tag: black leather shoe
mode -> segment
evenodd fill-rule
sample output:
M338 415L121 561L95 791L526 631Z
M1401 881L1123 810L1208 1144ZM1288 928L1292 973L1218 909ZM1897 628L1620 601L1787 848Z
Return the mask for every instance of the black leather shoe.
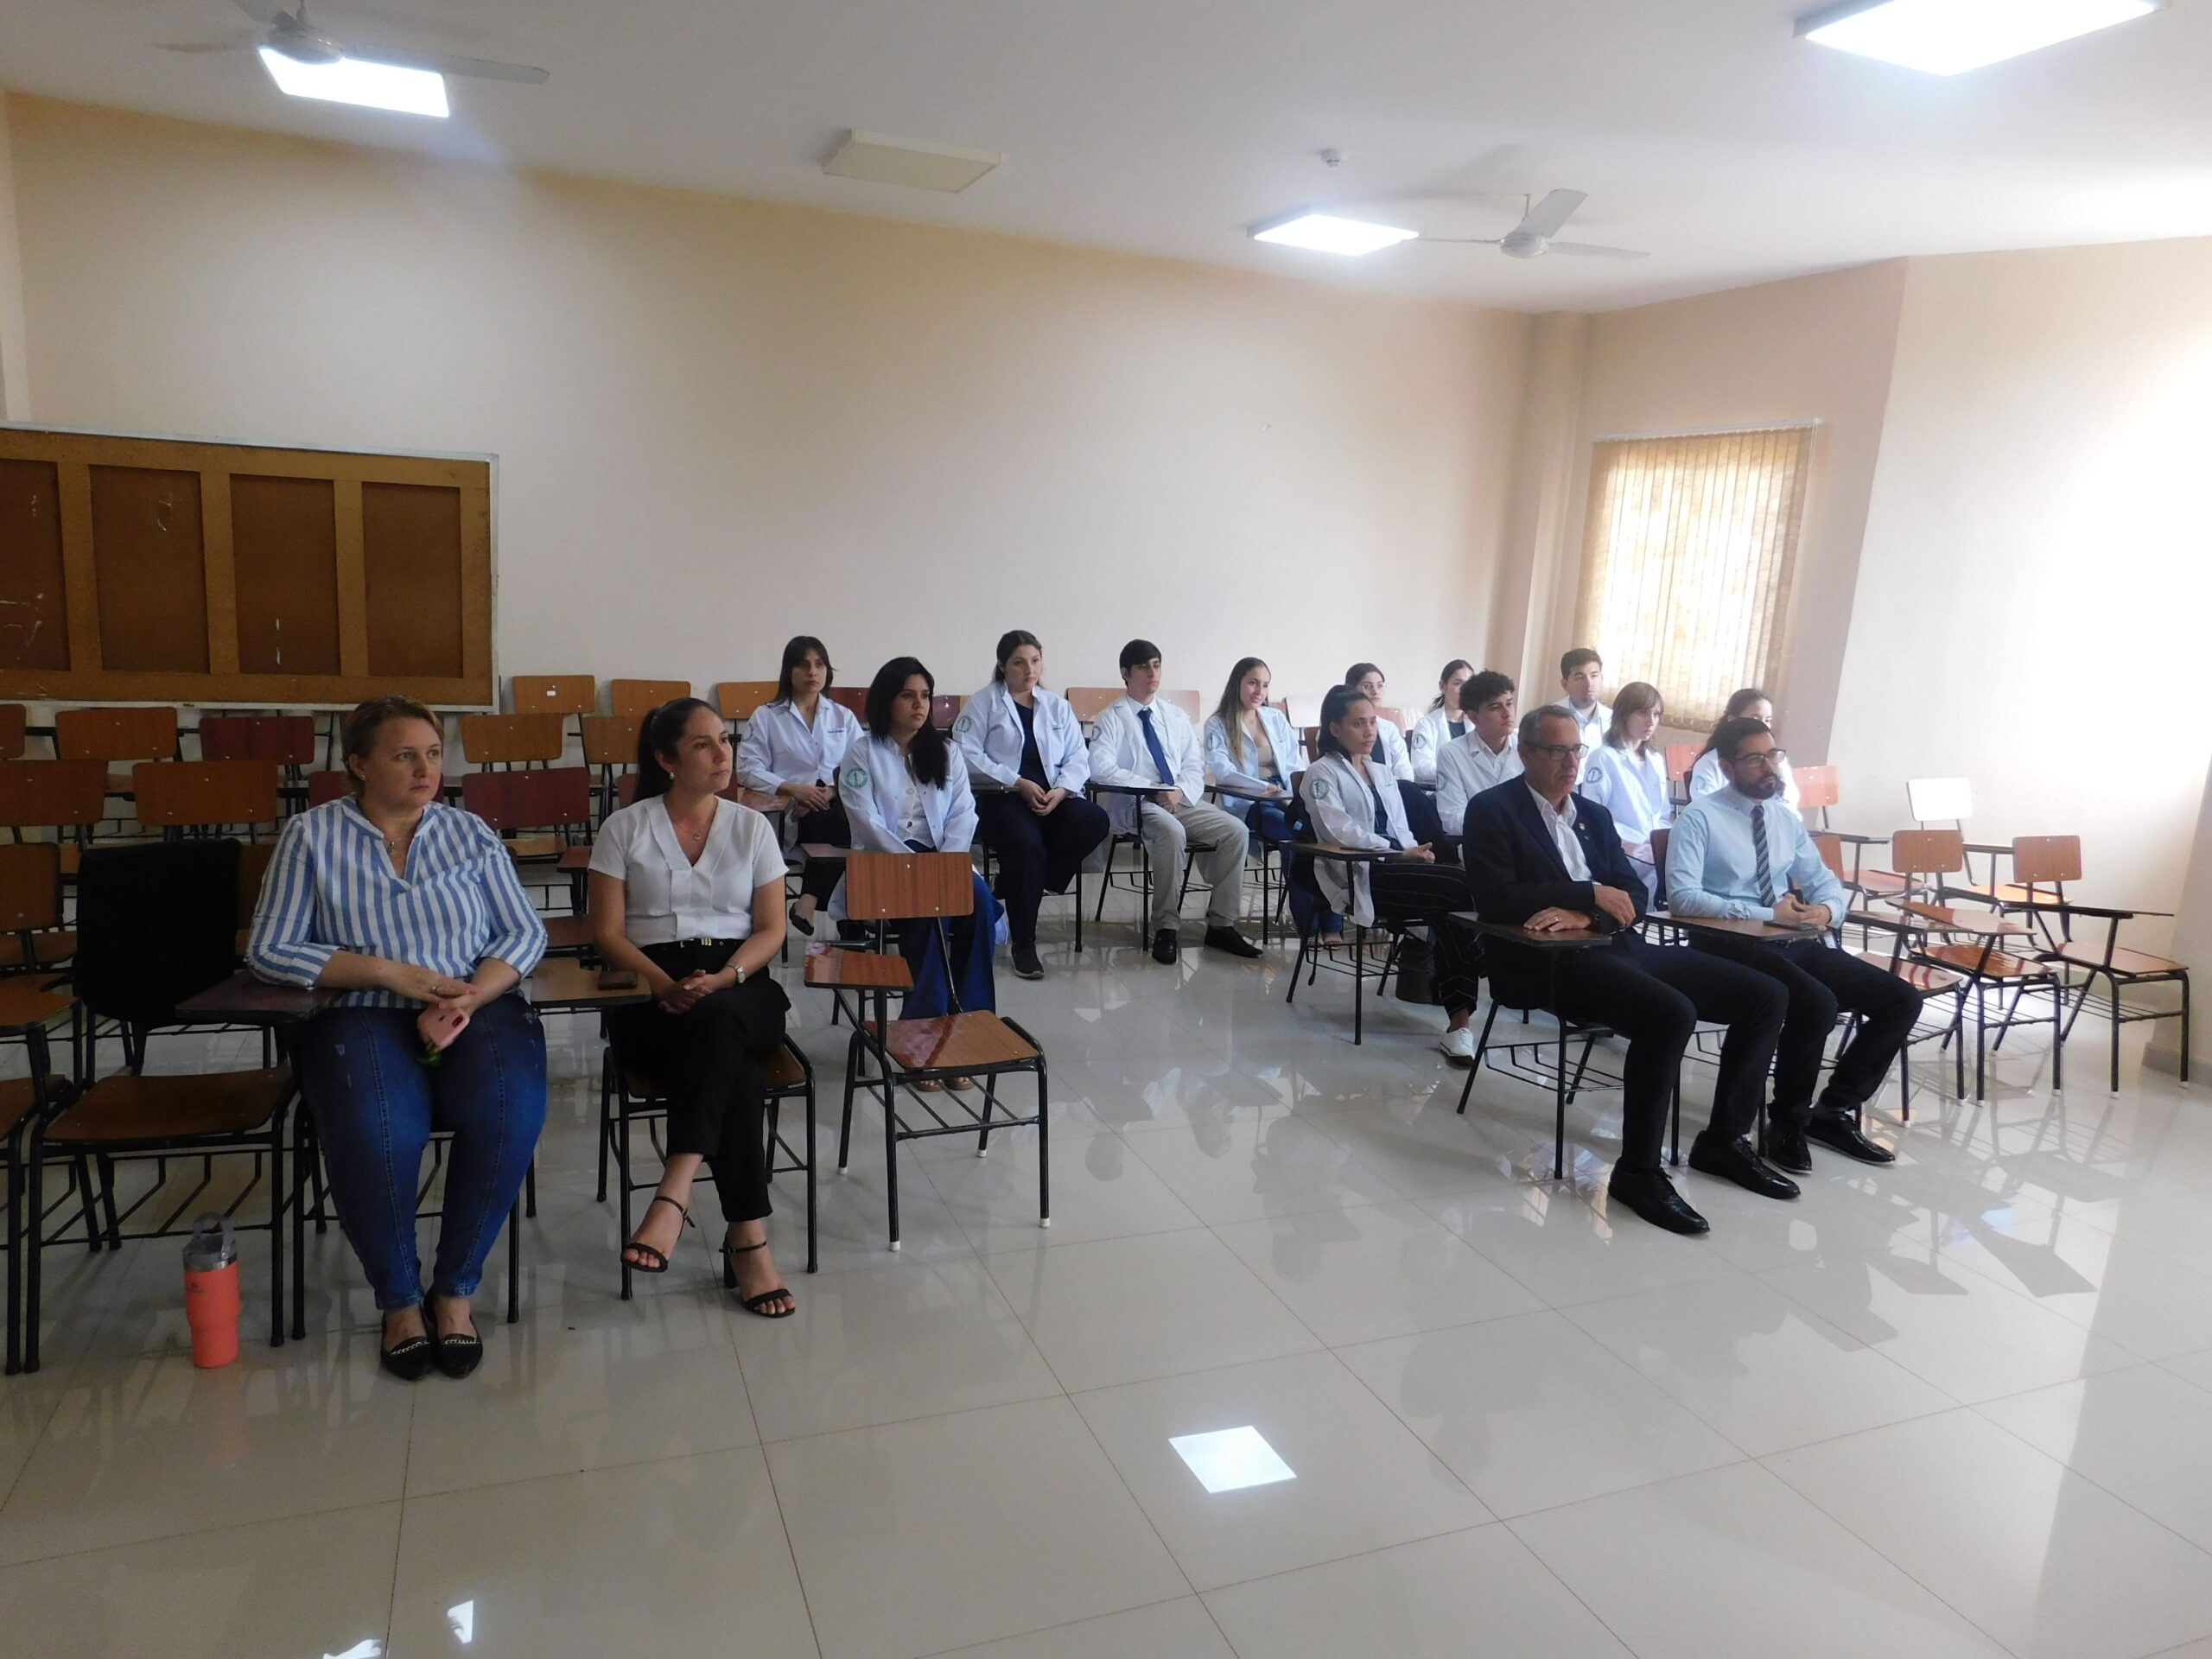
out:
M1026 980L1040 980L1045 976L1043 968L1034 946L1015 944L1010 949L1012 968L1017 977Z
M1808 1173L1812 1165L1804 1130L1775 1122L1770 1118L1763 1134L1759 1151L1765 1161L1781 1170L1795 1173Z
M1762 1197L1777 1199L1794 1199L1801 1194L1797 1185L1761 1160L1747 1140L1740 1137L1731 1140L1700 1135L1693 1144L1688 1160L1691 1168L1732 1182Z
M379 1347L379 1360L382 1369L403 1381L416 1382L427 1374L434 1363L435 1353L432 1340L427 1335L416 1335L391 1347Z
M1258 958L1262 953L1260 948L1246 938L1235 927L1210 927L1205 933L1203 942L1206 947L1222 950L1228 954L1247 959Z
M1155 961L1162 964L1173 964L1178 959L1179 940L1177 930L1166 928L1159 931L1154 937L1151 953Z
M1617 1167L1610 1179L1608 1190L1611 1199L1624 1205L1649 1224L1678 1235L1698 1236L1710 1231L1708 1222L1681 1198L1663 1172L1624 1172Z
M1895 1162L1896 1153L1867 1138L1859 1130L1850 1116L1839 1112L1822 1111L1813 1114L1805 1127L1805 1136L1854 1160L1869 1164L1888 1164Z
M464 1332L438 1335L435 1339L435 1362L437 1370L449 1378L459 1379L467 1377L477 1369L483 1357L483 1344L471 1320L471 1329ZM429 1303L425 1302L425 1316L430 1313Z

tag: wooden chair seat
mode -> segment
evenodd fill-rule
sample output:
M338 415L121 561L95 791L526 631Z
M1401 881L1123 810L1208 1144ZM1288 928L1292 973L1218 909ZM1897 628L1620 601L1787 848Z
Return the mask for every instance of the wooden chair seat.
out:
M0 1033L19 1033L46 1023L69 1011L74 997L67 990L47 990L29 975L0 981Z
M817 944L806 948L803 980L810 987L845 990L868 990L905 991L912 986L912 969L902 957Z
M43 968L66 960L75 953L77 937L73 931L45 931L30 934L31 951L29 962L26 963L22 936L11 934L0 938L0 970L28 966Z
M558 836L527 835L507 839L503 843L517 863L557 860L565 849Z
M35 1107L36 1096L29 1077L0 1081L0 1142L11 1137ZM66 1078L49 1074L46 1080L46 1097L50 1101L65 1098L71 1086Z
M1034 1061L1039 1052L992 1012L977 1012L891 1021L883 1046L901 1071L975 1071Z
M2180 976L2189 971L2183 963L2122 947L2111 949L2109 965L2104 950L2093 944L2079 941L2069 941L2050 954L2050 958L2075 965L2101 969L2108 966L2120 976Z
M548 935L550 952L581 951L593 943L594 934L590 918L585 916L549 916L543 918Z
M1862 893L1870 896L1891 896L1907 891L1910 885L1904 877L1891 872L1880 870L1860 870L1855 883Z
M1940 995L1955 990L1965 982L1960 976L1929 963L1911 960L1894 961L1888 956L1874 951L1851 952L1859 959L1908 983L1924 995Z
M55 1120L48 1138L58 1142L125 1141L245 1134L264 1127L283 1103L294 1084L290 1068L280 1066L253 1071L153 1077L119 1075L100 1080Z
M1971 943L1947 943L1927 945L1916 954L1923 960L1943 964L1969 975L1977 973L1986 981L2034 980L2050 978L2053 969L2044 962L1993 949L1988 951L1985 961L1982 945Z
M573 874L589 871L593 844L588 843L579 847L570 847L563 851L558 858L557 868L563 873Z
M787 1042L761 1065L767 1092L776 1094L804 1088L807 1078L798 1057ZM660 1099L665 1093L664 1083L632 1065L623 1066L624 1089L632 1100L639 1102Z

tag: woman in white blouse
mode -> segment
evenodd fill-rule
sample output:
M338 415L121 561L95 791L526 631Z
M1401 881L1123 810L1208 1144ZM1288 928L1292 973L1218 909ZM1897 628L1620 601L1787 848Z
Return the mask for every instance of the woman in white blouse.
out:
M1461 705L1461 689L1475 671L1467 659L1452 659L1440 675L1438 696L1421 718L1408 741L1408 754L1416 784L1435 784L1439 755L1449 743L1465 735L1470 726Z
M1415 838L1422 844L1435 845L1444 842L1445 833L1437 812L1433 791L1418 784L1406 737L1395 721L1380 715L1387 682L1381 668L1371 662L1355 663L1346 671L1344 684L1374 706L1377 715L1372 758L1397 782L1405 814Z
M854 712L825 695L834 682L834 671L820 639L798 635L786 642L775 698L754 710L741 743L736 762L737 778L747 789L784 796L793 803L791 827L793 844L851 845L849 828L834 783L845 753L861 729ZM810 860L801 874L801 893L791 907L791 922L801 933L812 934L812 916L837 885L842 865L836 860Z
M1727 783L1712 739L1709 735L1689 775L1688 791L1692 800L1720 791ZM1776 714L1771 700L1758 687L1746 687L1733 692L1725 706L1723 721L1741 716L1758 719L1772 729ZM1794 811L1799 804L1800 792L1786 756L1782 755L1777 768L1783 786L1781 798Z
M1654 874L1653 831L1670 824L1673 815L1662 752L1652 742L1665 715L1663 700L1657 689L1646 682L1631 682L1618 690L1603 745L1585 758L1576 792L1605 808L1611 817L1624 850L1647 877ZM1648 882L1655 903L1659 897L1655 882Z
M785 941L784 861L775 832L761 814L719 796L732 779L733 757L725 723L710 704L687 697L657 707L641 723L635 800L601 824L591 856L589 908L598 952L610 966L636 972L654 1001L611 1012L611 1029L622 1060L663 1084L669 1097L665 1173L622 1258L633 1271L666 1272L685 1218L700 1164L711 1167L725 1220L723 1279L749 1312L772 1319L790 1315L797 1306L768 1253L765 1221L769 1213L763 1064L782 1043L788 1000L768 970Z

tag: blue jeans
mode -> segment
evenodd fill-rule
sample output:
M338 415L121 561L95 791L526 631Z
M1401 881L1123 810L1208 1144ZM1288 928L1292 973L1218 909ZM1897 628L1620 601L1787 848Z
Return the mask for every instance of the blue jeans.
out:
M482 1268L522 1185L546 1116L545 1045L537 1014L512 993L482 1006L435 1068L423 1065L414 1010L341 1006L318 1014L300 1033L293 1048L305 1101L312 1112L340 1227L359 1258L381 1311L415 1306L424 1294L416 1237L416 1192L432 1129L451 1132L439 1240L430 1289L442 1297L470 1298L480 1286Z
M969 915L947 918L912 918L893 925L899 949L913 970L913 986L904 1000L901 1017L910 1019L942 1016L949 1013L995 1011L995 1005L993 963L997 901L979 874L973 875L974 910Z
M1263 842L1275 847L1287 880L1290 862L1290 848L1296 838L1285 806L1269 802L1253 802L1245 820L1249 844L1255 851ZM1321 909L1315 898L1294 886L1287 896L1294 922L1301 931L1312 931Z

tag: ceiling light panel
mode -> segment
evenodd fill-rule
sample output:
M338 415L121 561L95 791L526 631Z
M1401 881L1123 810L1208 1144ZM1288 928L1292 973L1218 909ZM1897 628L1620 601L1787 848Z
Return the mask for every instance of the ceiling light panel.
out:
M944 193L959 193L995 168L1003 158L997 153L930 143L859 130L849 131L824 164L824 171L832 175Z
M443 118L450 114L442 76L433 72L343 57L324 63L305 63L265 46L259 50L259 56L280 89L289 95Z
M2135 19L2163 9L2166 0L1849 0L1800 18L1796 34L1820 44L1941 76L1961 73Z
M1418 232L1301 209L1253 226L1249 233L1254 240L1349 256L1364 255L1418 238Z

